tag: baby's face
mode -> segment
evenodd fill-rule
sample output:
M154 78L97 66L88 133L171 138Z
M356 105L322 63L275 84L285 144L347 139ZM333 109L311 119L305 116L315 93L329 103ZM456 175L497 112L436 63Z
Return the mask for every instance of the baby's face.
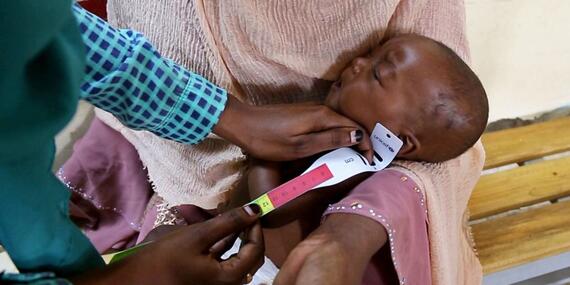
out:
M431 42L412 36L404 36L395 38L376 48L365 57L359 57L355 59L345 68L340 77L332 86L326 99L325 104L340 113L350 118L365 127L370 134L377 122L381 123L399 136L406 132L418 132L427 122L415 122L414 117L418 118L418 112L424 112L425 107L443 86L445 72L441 68L440 54L436 52L437 47Z

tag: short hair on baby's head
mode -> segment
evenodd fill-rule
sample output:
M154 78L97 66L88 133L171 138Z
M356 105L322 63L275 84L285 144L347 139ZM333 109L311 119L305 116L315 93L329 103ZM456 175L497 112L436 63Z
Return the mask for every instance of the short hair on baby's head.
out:
M428 39L436 44L442 55L447 72L444 76L446 83L446 88L434 95L424 114L431 118L434 123L431 136L439 136L440 140L428 139L429 144L428 148L432 148L430 158L431 162L442 162L459 156L475 144L486 128L488 117L488 103L486 93L480 80L470 67L450 48L439 41Z

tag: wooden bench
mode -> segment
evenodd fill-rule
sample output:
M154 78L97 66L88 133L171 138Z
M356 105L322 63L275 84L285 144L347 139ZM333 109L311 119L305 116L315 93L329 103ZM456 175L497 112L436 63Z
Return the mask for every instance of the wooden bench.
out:
M570 151L570 116L542 123L484 134L483 141L487 156L485 164L486 170L477 185L469 202L473 234L476 246L485 274L489 274L570 251L570 156L564 153Z

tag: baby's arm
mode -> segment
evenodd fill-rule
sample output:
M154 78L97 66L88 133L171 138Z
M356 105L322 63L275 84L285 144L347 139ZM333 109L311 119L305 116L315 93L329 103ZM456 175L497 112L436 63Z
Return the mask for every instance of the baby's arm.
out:
M276 209L262 218L262 225L272 228L281 226L289 223L295 220L320 220L321 215L329 204L334 203L338 201L358 184L371 174L364 173L333 186L312 190ZM270 162L258 160L251 160L249 164L249 171L247 178L248 197L250 201L275 188L285 182L298 176L313 160L308 158L308 160L283 163Z
M247 176L248 199L250 201L275 188L298 174L289 172L292 170L303 169L305 163L302 161L282 163L271 162L251 159L249 163L249 170ZM313 216L318 218L327 206L326 202L319 202L325 200L322 193L313 193L309 192L286 204L274 210L262 218L262 225L265 227L273 228L285 225L295 220Z

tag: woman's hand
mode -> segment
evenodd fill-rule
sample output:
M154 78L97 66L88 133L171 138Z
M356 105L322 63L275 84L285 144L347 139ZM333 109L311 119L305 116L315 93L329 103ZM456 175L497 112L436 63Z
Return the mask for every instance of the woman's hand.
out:
M218 123L214 128L214 133L241 147L251 156L272 161L281 161L292 160L309 156L320 152L337 148L356 145L361 152L365 153L367 158L372 159L372 149L369 136L358 124L323 105L299 104L290 104L259 106L252 106L240 102L232 96L229 96L226 108L222 114Z
M298 245L295 248L288 256L277 277L274 282L275 285L293 285L310 284L335 285L358 284L354 282L353 272L354 264L351 262L349 254L343 246L338 242L326 235L317 235L315 234L310 236Z
M263 263L264 257L264 243L261 228L258 222L259 214L261 210L256 204L231 210L221 215L204 222L188 226L175 230L132 255L99 271L94 271L71 280L76 284L217 284L244 284L248 275L252 276ZM226 237L244 230L245 232L240 251L235 255L226 260L220 260L224 247L217 244Z
M330 285L361 284L364 271L373 255L386 243L387 239L386 231L380 223L363 216L352 214L332 214L327 217L321 226L302 242L290 253L273 283L277 285L302 284L325 284Z

